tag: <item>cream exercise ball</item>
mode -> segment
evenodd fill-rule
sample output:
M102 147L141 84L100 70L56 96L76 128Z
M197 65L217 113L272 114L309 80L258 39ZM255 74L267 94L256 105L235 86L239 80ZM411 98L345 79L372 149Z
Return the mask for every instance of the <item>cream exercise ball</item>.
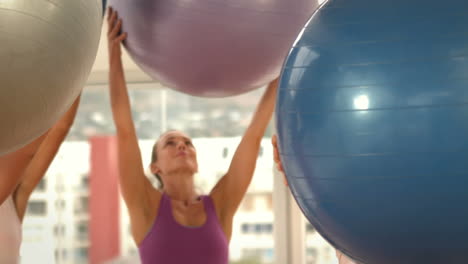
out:
M13 151L25 145L48 130L61 116L68 109L79 94L88 77L96 56L100 37L102 21L102 0L7 0L0 2L0 141L0 155Z

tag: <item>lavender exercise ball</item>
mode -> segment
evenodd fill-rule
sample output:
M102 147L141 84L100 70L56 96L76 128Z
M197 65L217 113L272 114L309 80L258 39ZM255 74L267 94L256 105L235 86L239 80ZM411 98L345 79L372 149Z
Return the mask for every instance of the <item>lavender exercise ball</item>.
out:
M318 6L316 0L157 0L110 0L109 5L115 8L123 21L123 30L129 34L124 44L131 57L146 73L166 86L190 95L206 97L222 97L240 94L267 84L279 75L284 59L302 27Z

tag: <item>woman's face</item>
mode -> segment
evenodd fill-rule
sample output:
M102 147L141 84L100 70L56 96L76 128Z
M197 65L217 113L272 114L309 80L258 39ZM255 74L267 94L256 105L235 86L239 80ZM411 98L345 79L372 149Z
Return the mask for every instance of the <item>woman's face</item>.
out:
M156 145L157 159L152 167L153 173L159 174L163 179L164 182L166 175L173 173L188 173L193 175L198 171L198 167L196 154L196 150L192 143L191 139L185 134L179 131L171 131L164 134Z

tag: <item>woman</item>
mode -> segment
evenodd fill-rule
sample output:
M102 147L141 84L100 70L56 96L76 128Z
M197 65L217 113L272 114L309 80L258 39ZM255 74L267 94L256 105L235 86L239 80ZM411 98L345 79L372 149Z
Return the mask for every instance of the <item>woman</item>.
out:
M43 177L67 134L73 122L76 113L80 98L79 96L65 115L45 134L26 146L7 156L0 158L0 175L13 176L20 179L19 183L13 191L0 206L0 263L19 263L19 256L21 240L21 224L24 217L30 195Z
M277 143L277 136L273 135L272 139L272 143L274 151L274 160L276 164L277 170L284 174L284 170L281 162L278 148ZM336 254L338 261L339 264L358 264L350 259L340 251L336 250ZM288 185L287 180L285 176L284 178L284 182L287 187Z
M108 17L109 30L108 37L110 68L110 94L114 121L117 129L120 181L122 194L129 211L133 238L138 246L142 263L178 263L228 264L228 245L231 237L233 217L246 192L254 173L261 140L274 110L276 91L276 82L271 83L262 98L234 156L228 171L207 196L199 196L194 189L194 175L198 169L195 149L189 137L180 131L170 131L163 134L154 146L150 170L161 179L163 184L162 190L154 189L145 175L135 130L131 115L131 109L124 77L121 56L121 43L126 37L126 33L120 33L122 22L110 7Z

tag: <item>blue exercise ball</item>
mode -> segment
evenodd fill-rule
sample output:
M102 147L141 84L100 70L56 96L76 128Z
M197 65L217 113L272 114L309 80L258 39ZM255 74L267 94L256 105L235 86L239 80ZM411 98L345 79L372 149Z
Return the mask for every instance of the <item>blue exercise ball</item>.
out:
M468 33L468 1L400 0L385 1L365 0L330 0L320 7L306 24L290 52L281 76L276 115L280 154L293 195L307 218L332 245L358 261L367 264L457 264L468 263Z

